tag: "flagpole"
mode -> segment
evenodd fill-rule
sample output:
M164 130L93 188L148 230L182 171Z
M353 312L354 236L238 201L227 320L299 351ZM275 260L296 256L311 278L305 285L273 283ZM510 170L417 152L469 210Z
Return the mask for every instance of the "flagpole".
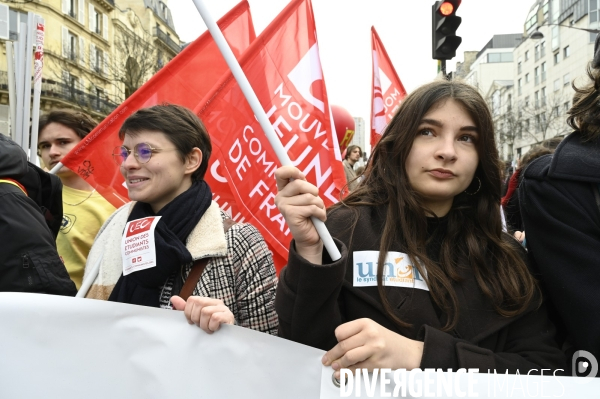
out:
M16 58L14 52L14 43L11 41L6 41L6 52L8 64L8 68L7 70L8 76L7 80L8 86L9 99L10 119L10 136L12 140L16 142L16 106L17 104L15 82L15 64Z
M35 30L34 23L35 18L33 12L28 12L27 27L27 38L26 42L25 53L23 54L25 63L24 90L23 106L22 139L22 147L29 157L30 139L30 129L31 103L31 86L33 54L32 49L34 46L34 34Z
M225 60L235 78L259 123L282 166L291 166L293 165L285 149L279 140L270 122L248 80L241 68L218 26L205 6L202 0L193 0L194 3ZM337 260L342 257L324 223L315 217L310 217L322 241L332 260Z
M36 165L39 166L39 159L37 156L37 152L40 105L41 90L42 80L43 58L44 33L45 21L41 16L36 15L34 18L36 45L34 67L34 96L32 112L31 139L30 151L29 156L29 160Z

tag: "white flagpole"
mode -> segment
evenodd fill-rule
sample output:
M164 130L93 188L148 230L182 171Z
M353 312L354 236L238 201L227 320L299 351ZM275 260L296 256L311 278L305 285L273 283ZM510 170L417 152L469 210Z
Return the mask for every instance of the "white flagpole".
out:
M25 62L24 91L23 107L22 142L23 143L22 148L29 155L30 139L29 131L31 108L31 80L32 75L31 71L33 58L32 49L34 45L34 15L32 12L28 12L27 33L27 37L25 53L23 54Z
M10 122L10 136L13 141L16 141L16 103L15 72L15 64L14 43L11 41L6 41L6 50L8 65L7 73L8 75L8 88L9 100Z
M48 172L51 174L56 174L64 165L60 162L59 162Z
M43 60L44 31L45 27L44 19L40 16L36 15L34 19L35 23L36 41L34 67L34 96L32 114L31 137L31 144L29 156L30 161L38 166L39 166L39 159L37 156L37 151L40 107L40 101L42 80Z
M210 14L202 0L193 0L201 16L235 78L258 121L268 140L276 154L282 166L292 166L292 163L285 149L279 140L268 118L250 84L224 37L217 24ZM334 242L324 223L313 216L311 219L322 241L332 260L337 260L342 257Z
M23 115L24 93L24 85L25 51L26 41L27 23L20 23L20 30L17 43L17 48L15 60L16 68L16 96L17 102L16 111L15 130L16 128L15 142L24 149L22 145L23 141Z

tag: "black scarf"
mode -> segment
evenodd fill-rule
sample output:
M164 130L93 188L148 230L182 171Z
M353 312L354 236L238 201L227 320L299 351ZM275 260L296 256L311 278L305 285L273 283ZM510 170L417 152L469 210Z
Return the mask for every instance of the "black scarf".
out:
M119 302L154 307L158 307L161 289L170 276L180 271L182 266L192 263L192 256L185 246L186 239L211 204L212 193L205 181L195 181L189 189L174 199L155 214L148 203L136 202L128 218L127 222L150 216L162 216L155 229L154 235L156 247L156 254L157 266L148 269L137 271L126 276L121 275L109 297L109 301Z

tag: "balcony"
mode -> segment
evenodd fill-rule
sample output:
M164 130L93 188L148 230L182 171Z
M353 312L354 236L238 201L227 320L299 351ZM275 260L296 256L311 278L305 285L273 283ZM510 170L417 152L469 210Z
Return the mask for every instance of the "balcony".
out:
M115 109L118 105L108 100L107 96L102 96L76 89L68 85L45 79L42 79L42 85L41 94L42 100L51 98L77 104L82 107L87 107L99 113L107 115ZM8 91L8 86L7 71L0 71L0 91Z
M157 27L154 27L153 31L153 35L165 44L167 45L167 47L174 51L176 54L180 52L181 48L179 44L174 41L169 35L161 30Z

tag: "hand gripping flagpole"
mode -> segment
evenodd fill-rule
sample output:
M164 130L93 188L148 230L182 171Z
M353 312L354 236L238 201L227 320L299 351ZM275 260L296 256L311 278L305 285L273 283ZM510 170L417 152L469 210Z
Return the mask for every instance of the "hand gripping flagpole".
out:
M293 165L285 149L279 140L267 116L241 67L235 57L218 26L205 6L202 0L193 0L194 3L219 49L242 91L275 153L282 166L291 166ZM342 257L324 223L315 217L310 217L322 241L332 260L337 260Z

